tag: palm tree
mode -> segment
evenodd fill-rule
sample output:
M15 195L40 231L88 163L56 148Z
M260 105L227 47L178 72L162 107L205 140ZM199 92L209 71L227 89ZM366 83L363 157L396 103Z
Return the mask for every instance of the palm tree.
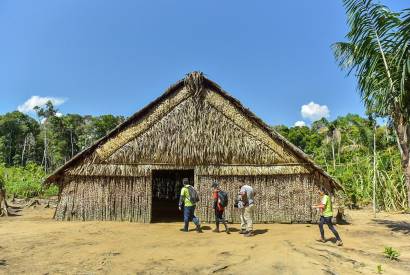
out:
M335 56L341 68L348 69L348 74L355 71L358 82L358 88L367 110L373 110L375 116L388 118L394 127L401 157L402 166L408 191L408 207L410 207L410 78L410 8L398 13L391 12L387 7L369 0L342 0L347 14L347 20L350 30L347 35L348 42L338 42L333 45Z

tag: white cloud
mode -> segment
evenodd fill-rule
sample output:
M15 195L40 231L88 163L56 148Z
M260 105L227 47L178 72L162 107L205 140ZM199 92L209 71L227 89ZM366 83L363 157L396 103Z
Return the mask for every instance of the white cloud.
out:
M57 117L62 117L64 115L62 113L58 112L56 114Z
M49 97L33 96L30 98L21 105L20 104L17 108L19 112L26 113L34 112L34 107L38 106L41 107L45 106L45 105L48 101L52 102L54 106L58 106L62 104L67 100L62 98Z
M297 121L294 123L294 127L301 127L306 126L306 123L303 121Z
M308 104L302 106L301 109L301 114L303 118L311 120L312 122L320 119L324 117L325 118L329 117L330 113L330 112L329 108L325 105L320 105L312 101Z

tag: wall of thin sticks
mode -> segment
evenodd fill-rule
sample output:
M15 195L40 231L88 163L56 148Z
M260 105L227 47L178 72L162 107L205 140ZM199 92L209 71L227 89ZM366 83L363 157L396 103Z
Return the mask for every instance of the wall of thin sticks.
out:
M122 221L145 222L150 222L151 214L151 177L73 177L68 179L61 186L58 205L55 214L55 219L60 220L79 220L83 221L92 220L111 220Z
M312 209L311 205L318 202L319 198L317 194L318 187L313 176L308 174L302 174L300 175L251 176L200 176L197 186L201 199L199 203L197 213L203 221L210 222L214 222L214 213L212 207L211 188L211 184L215 179L220 183L220 187L227 192L230 201L225 214L226 219L231 222L240 222L240 217L239 210L233 207L234 201L242 184L248 184L252 186L256 192L255 200L254 217L255 222L260 223L304 223L317 222L319 217L317 211Z
M310 206L319 202L318 187L324 184L323 179L319 179L316 174L295 174L293 175L248 176L235 176L195 175L195 186L199 192L200 198L196 212L203 222L214 222L214 213L212 208L211 185L214 180L220 182L220 187L228 193L230 201L225 213L226 219L230 222L240 223L239 210L234 207L234 201L241 186L245 184L251 185L256 190L254 220L257 223L316 223L319 218L318 212ZM87 177L69 177L61 186L60 199L55 214L56 220L111 220L140 222L147 223L151 221L152 195L152 177L103 177L89 176Z

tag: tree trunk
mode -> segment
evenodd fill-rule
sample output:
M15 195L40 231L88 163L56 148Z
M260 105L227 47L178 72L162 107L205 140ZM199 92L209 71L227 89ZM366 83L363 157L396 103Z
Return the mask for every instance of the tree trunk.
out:
M407 190L407 207L410 208L410 126L407 120L402 116L395 116L394 119L394 124L398 145L401 157L401 162L406 184Z
M70 135L71 149L71 159L74 155L74 151L73 142L73 133L71 128L70 131Z
M26 149L27 138L27 134L24 139L22 154L21 159L21 164L23 167L24 163L24 157Z
M374 124L373 133L373 212L375 219L376 217L376 180L377 182L376 175L377 177L376 168L377 163L376 146L376 124Z
M9 214L8 207L6 199L6 193L4 189L2 188L0 188L0 217L3 216L8 216Z
M334 170L336 169L336 165L335 154L335 150L334 141L332 137L331 149L332 148L333 165Z
M47 121L48 120L44 121L44 130L45 128L44 135L44 165L45 173L47 173L47 152L48 154L47 145L47 129L46 125Z

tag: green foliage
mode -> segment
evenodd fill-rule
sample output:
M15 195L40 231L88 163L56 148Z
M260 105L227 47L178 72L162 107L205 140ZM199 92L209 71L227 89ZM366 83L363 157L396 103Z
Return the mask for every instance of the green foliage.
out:
M17 111L0 116L0 163L4 163L7 165L20 165L24 164L28 161L38 161L36 153L36 137L39 134L40 128L37 122L32 118Z
M58 188L54 186L44 189L41 183L47 174L64 163L76 154L104 136L124 120L123 116L104 115L96 117L82 116L76 114L58 115L58 110L48 101L45 107L35 107L39 121L17 111L0 116L0 174L4 174L4 185L9 196L31 197L36 196L49 196L58 194Z
M0 175L3 175L5 189L8 196L26 197L43 196L50 196L58 194L58 188L55 186L46 189L42 186L42 182L45 176L44 169L40 166L34 163L29 163L24 167L17 166L13 167L5 167L4 165L0 165Z
M5 114L0 116L0 163L4 163L7 166L23 166L30 161L47 167L47 172L50 172L64 163L79 152L92 144L97 140L104 136L124 120L123 116L104 115L96 117L86 116L82 116L75 114L69 114L61 116L57 116L57 109L49 102L45 108L36 108L41 123L37 121L29 116L17 111Z
M385 247L384 252L385 257L389 258L391 260L396 260L396 261L398 260L400 255L398 251L391 247Z
M347 35L348 42L339 42L334 45L335 56L339 61L342 68L355 71L357 76L359 89L367 109L380 116L386 116L395 117L399 115L409 118L409 109L410 90L408 86L410 72L409 68L410 38L407 32L409 28L408 18L410 11L406 9L400 13L393 13L389 8L371 0L343 0L347 15L347 21L350 29Z
M101 115L103 116L93 117L92 122L92 126L93 132L92 130L93 138L96 140L106 135L121 122L124 121L124 117L116 117L112 115Z
M5 189L5 181L3 172L0 168L0 189L1 191L4 187Z
M283 126L278 126L274 127L281 135L286 136L288 140L294 144L297 144L299 148L308 154L312 154L316 151L314 150L321 145L321 138L320 134L312 130L307 127L296 127L288 128L282 125Z
M348 41L335 43L333 47L335 56L341 68L346 69L349 73L354 72L356 76L360 94L368 113L375 117L384 117L390 121L395 130L401 157L401 165L408 190L408 198L407 207L410 207L410 87L410 9L406 9L400 12L393 12L387 7L374 0L342 0L346 11L349 31L346 36Z
M382 274L383 272L382 265L380 264L378 265L377 266L377 272L378 274Z
M275 127L275 129L297 146L310 155L313 160L324 168L341 183L344 190L341 196L345 204L351 208L367 206L372 200L373 172L373 138L374 130L372 121L356 115L349 114L333 121L321 120L313 123L310 129L306 127L296 127L288 128L284 126ZM376 192L378 209L393 210L402 210L406 208L407 192L401 167L400 156L396 143L394 135L388 126L378 126L376 130L376 147L377 151L376 172L377 177Z

